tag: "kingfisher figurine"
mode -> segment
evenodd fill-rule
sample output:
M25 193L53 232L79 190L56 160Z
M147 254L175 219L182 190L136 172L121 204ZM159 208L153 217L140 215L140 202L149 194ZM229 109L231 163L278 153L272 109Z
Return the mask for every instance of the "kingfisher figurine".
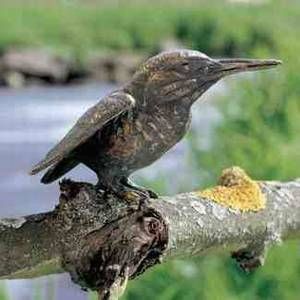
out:
M35 174L47 168L48 169L40 182L47 184L56 180L81 163L87 166L97 174L99 188L123 198L132 192L141 196L154 197L155 193L133 184L129 179L130 174L151 164L158 159L184 137L190 126L192 105L201 95L222 78L235 73L260 70L274 67L280 64L280 61L272 59L261 60L255 59L213 59L198 51L186 50L177 50L162 53L150 58L137 69L130 82L106 96L85 112L63 139L48 152L45 158L32 168L30 174Z

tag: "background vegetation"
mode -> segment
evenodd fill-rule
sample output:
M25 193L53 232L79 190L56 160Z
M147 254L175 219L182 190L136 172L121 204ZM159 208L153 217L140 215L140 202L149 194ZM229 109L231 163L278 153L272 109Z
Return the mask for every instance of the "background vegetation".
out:
M88 1L88 5L80 1L19 2L15 4L1 4L0 15L0 51L12 46L42 46L73 56L80 60L85 58L89 53L97 51L146 51L151 54L158 49L161 41L171 37L180 40L190 47L207 53L212 56L266 57L281 58L285 65L277 72L260 74L233 82L226 94L216 102L223 116L222 122L215 129L210 146L200 149L194 132L189 135L190 154L187 163L191 164L191 173L184 176L197 179L203 186L214 183L222 168L232 165L241 165L255 178L264 179L284 180L299 177L300 151L300 71L300 5L299 1L264 1L258 4L251 4L215 1L194 1L184 4L180 1L155 2L116 1L112 4L98 6L100 1ZM300 269L299 248L296 242L289 242L280 247L272 249L264 267L252 274L244 275L227 256L209 256L181 261L171 262L153 269L134 282L130 283L124 299L156 299L160 300L191 299L213 300L218 299L273 299L299 299L300 291ZM161 188L160 193L164 192L163 183L149 182ZM183 189L189 190L188 182Z

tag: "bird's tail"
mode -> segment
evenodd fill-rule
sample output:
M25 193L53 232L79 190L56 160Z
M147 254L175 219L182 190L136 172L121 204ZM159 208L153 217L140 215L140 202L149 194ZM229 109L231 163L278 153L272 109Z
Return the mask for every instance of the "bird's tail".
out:
M48 170L43 177L42 176L41 182L45 184L48 184L54 181L59 178L72 169L77 166L79 162L73 159L67 158L66 158L49 168Z

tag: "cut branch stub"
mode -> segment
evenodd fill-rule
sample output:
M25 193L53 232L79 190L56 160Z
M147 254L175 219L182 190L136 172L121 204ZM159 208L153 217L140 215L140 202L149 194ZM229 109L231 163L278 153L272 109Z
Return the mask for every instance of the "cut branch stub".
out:
M70 273L73 281L82 287L88 289L97 290L101 296L101 299L109 299L111 290L116 282L120 285L142 273L148 268L161 261L161 257L167 247L168 237L168 232L167 227L161 216L153 209L142 207L140 210L131 212L119 219L107 224L100 229L88 234L81 243L80 250L67 252L63 259L63 263L64 269Z

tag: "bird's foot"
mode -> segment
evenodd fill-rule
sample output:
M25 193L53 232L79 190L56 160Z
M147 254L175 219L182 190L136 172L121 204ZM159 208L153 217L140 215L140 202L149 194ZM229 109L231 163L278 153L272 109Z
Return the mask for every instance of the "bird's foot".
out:
M151 198L156 199L158 198L158 194L151 190L137 185L132 182L129 178L126 178L122 180L122 184L127 188L134 190L132 191L137 191L147 195L147 198Z
M123 178L120 180L116 180L110 184L105 184L98 182L97 186L99 190L101 190L104 200L105 198L108 200L112 197L116 197L121 200L126 202L129 206L139 210L147 206L149 199L154 198L158 198L158 195L152 191L136 185L131 182L128 178Z
M144 207L147 206L148 201L151 197L147 191L144 191L138 190L121 185L121 186L116 187L115 185L113 188L107 188L99 187L99 190L101 190L101 194L103 199L106 199L109 203L109 200L113 197L115 197L127 203L127 205L135 209L140 210Z
M148 194L141 191L133 190L129 191L125 191L118 194L118 197L122 198L121 199L126 201L129 206L133 206L137 207L138 210L142 210L145 206L146 207L150 198Z

